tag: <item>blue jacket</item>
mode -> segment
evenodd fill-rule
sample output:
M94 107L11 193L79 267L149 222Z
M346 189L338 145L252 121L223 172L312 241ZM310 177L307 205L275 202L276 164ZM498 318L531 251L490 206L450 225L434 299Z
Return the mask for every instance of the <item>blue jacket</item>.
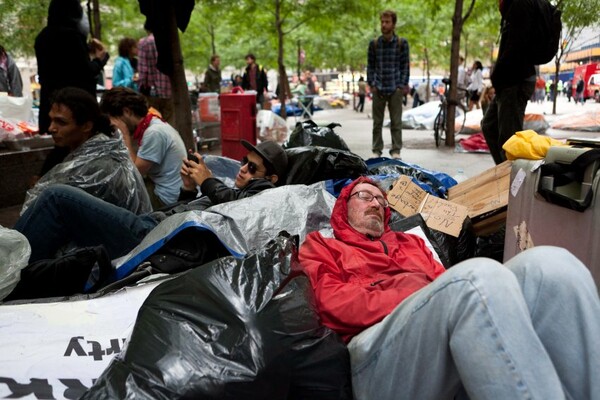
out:
M133 79L134 75L134 70L129 60L129 59L120 56L116 58L115 63L113 70L113 74L112 79L113 87L120 86L127 87L132 89L137 90L137 86Z

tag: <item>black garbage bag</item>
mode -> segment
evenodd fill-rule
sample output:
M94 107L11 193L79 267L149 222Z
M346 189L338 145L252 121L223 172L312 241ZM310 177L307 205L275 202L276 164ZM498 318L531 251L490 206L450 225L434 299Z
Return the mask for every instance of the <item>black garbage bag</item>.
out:
M488 235L477 237L475 256L478 257L486 257L491 258L501 263L503 263L506 228L504 224L499 230Z
M429 228L420 214L416 214L406 218L402 217L397 211L393 210L389 225L392 230L399 231L405 231L416 226L420 226L427 235L441 260L443 265L448 268L460 262L476 256L476 237L473 231L472 223L468 217L464 221L459 237L455 237L446 233Z
M287 148L286 151L288 158L288 168L286 184L310 184L321 181L331 179L354 179L361 175L365 174L367 170L367 166L361 157L351 152L327 147L304 146L302 147Z
M43 259L30 264L21 271L21 279L5 301L68 296L89 292L94 292L105 284L113 270L108 254L103 246L79 248L54 259Z
M350 151L349 147L339 135L335 133L333 129L336 127L341 127L341 125L337 123L331 123L326 126L320 126L311 120L305 120L307 121L297 122L296 125L284 147L287 148L307 146L315 146L328 147L340 150Z
M352 399L347 349L337 334L320 324L308 278L298 273L296 237L290 238L282 234L262 250L243 259L225 257L189 271L158 286L149 296L141 308L125 351L115 358L91 388L83 395L82 399L122 399L126 398L163 399Z

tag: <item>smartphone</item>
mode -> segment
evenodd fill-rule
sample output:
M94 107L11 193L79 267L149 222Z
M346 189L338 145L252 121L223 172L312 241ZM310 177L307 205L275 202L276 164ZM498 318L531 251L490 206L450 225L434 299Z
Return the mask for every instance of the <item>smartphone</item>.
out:
M198 157L197 157L193 154L192 153L188 153L187 158L189 160L193 161L197 163L199 163L199 161Z

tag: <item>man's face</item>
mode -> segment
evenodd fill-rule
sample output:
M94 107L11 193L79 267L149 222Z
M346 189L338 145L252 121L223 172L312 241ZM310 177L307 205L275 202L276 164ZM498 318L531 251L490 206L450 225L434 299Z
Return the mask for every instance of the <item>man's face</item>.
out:
M218 69L220 65L220 58L216 58L217 59L214 59L212 64L214 65L212 66Z
M387 35L392 33L395 28L395 24L392 22L392 18L389 16L382 16L380 20L381 26L381 32L383 35Z
M141 118L135 116L129 109L125 108L122 115L117 117L113 116L110 116L111 125L112 124L116 127L124 134L133 135L141 119Z
M354 187L347 203L348 209L348 222L355 230L363 234L375 237L379 237L384 233L385 209L374 197L371 201L362 200L358 195L357 192L366 192L373 196L383 196L382 192L375 186L367 183L360 183Z
M266 168L264 164L263 160L257 153L250 151L243 160L238 173L235 180L235 185L238 189L242 189L249 183L251 179L258 178L266 178Z
M254 60L250 57L248 57L244 60L246 60L247 65L249 65L253 64Z
M52 136L56 145L60 147L68 147L71 151L77 148L87 140L92 135L93 123L90 121L80 125L77 124L71 110L66 105L56 104L53 104L49 113L50 121L49 132Z

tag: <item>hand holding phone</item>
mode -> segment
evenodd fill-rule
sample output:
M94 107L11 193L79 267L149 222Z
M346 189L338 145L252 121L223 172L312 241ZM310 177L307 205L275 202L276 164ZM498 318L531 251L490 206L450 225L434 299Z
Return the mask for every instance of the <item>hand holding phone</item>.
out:
M193 153L188 153L187 158L189 160L193 161L197 163L201 162L200 161Z

